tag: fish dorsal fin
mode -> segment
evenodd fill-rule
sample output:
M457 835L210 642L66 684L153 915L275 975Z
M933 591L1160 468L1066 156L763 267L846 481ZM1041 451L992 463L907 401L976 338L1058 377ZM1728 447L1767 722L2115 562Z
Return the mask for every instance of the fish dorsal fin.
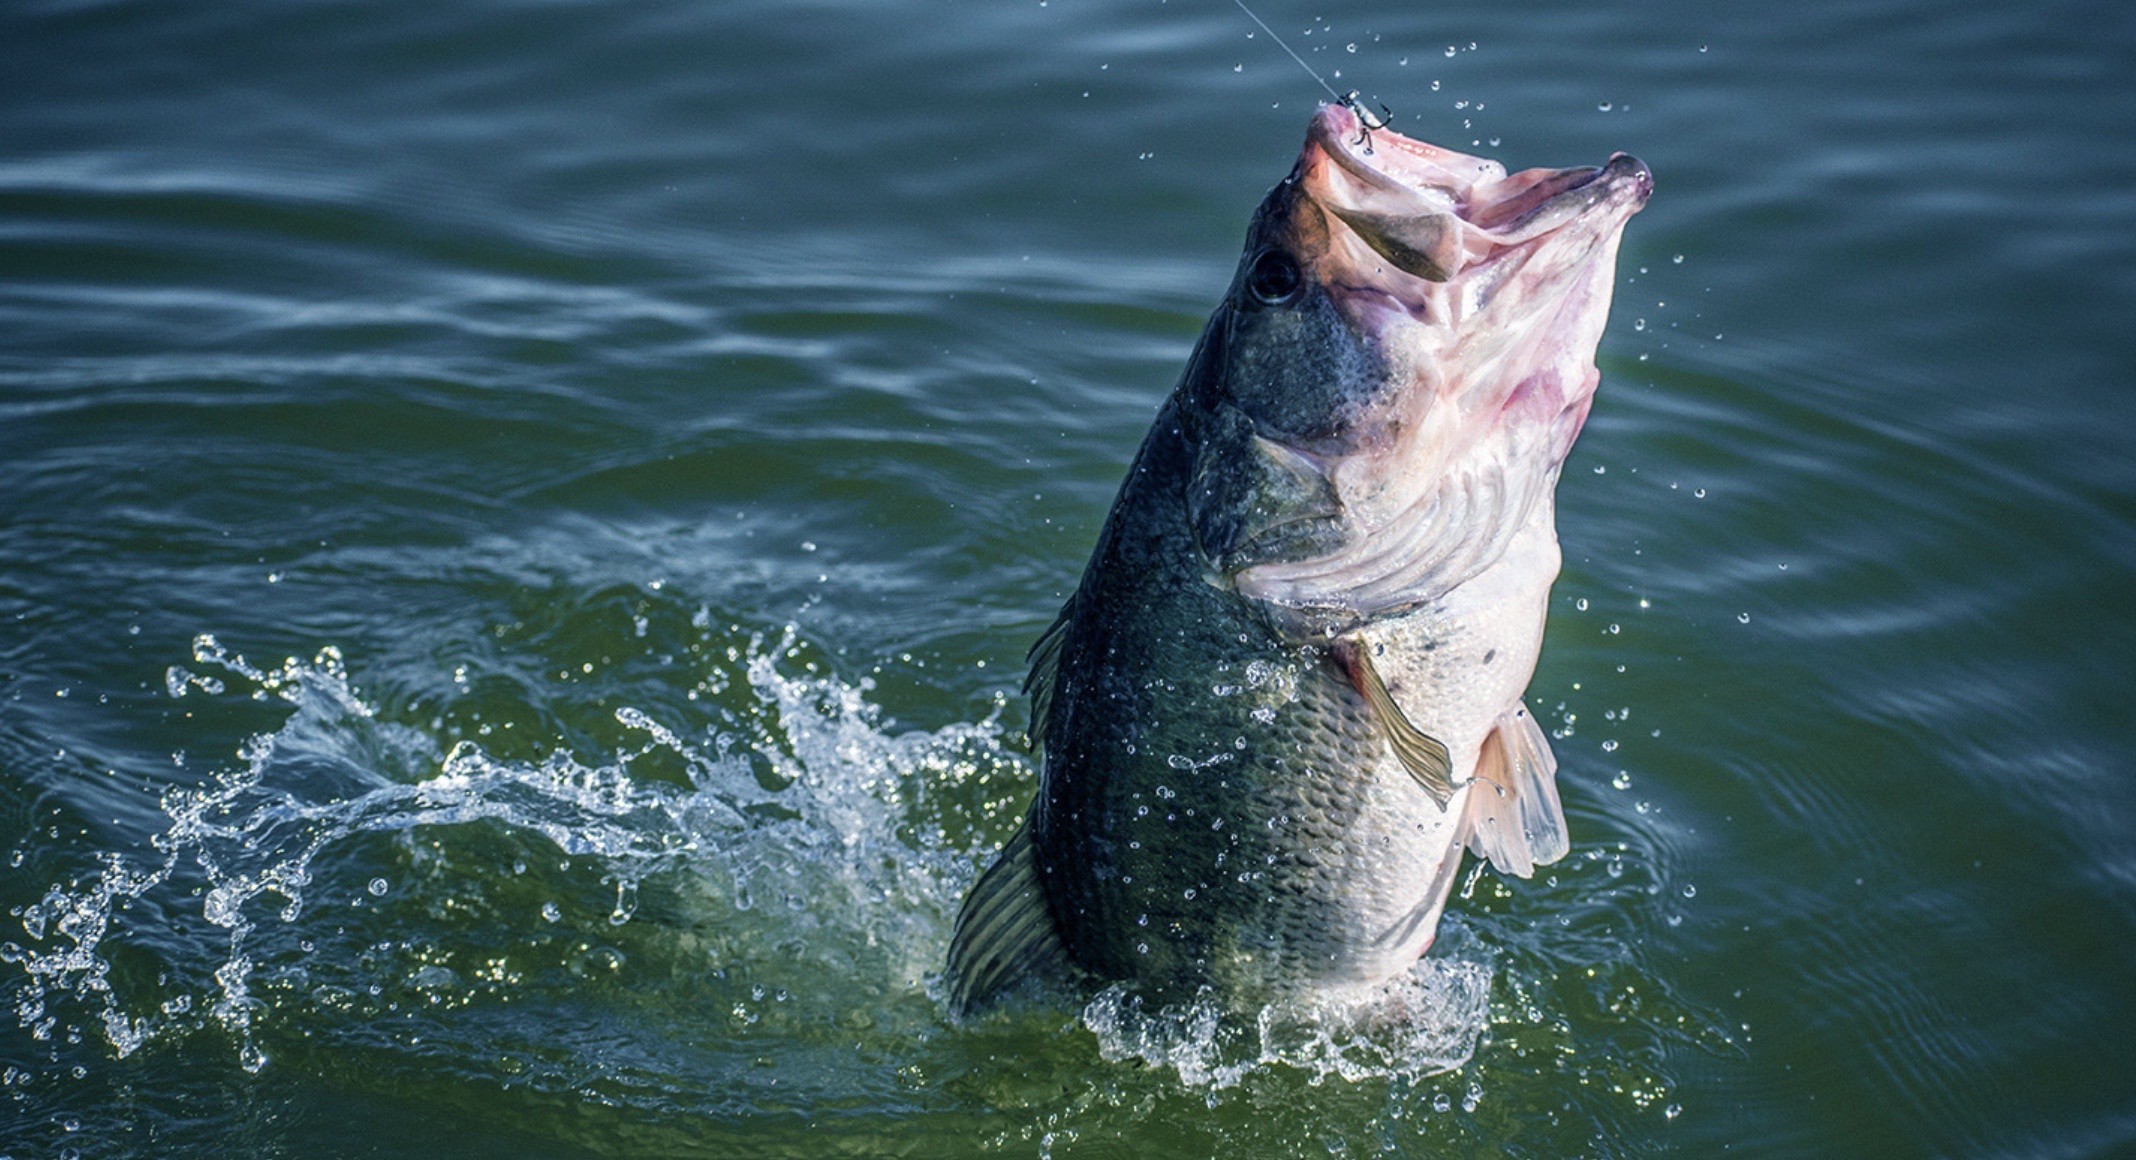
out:
M1481 747L1476 775L1463 820L1470 850L1491 862L1501 872L1529 878L1535 866L1555 862L1570 849L1566 823L1554 779L1557 762L1540 727L1524 704L1518 702L1502 716Z
M963 1014L978 1008L1021 979L1065 963L1065 949L1038 881L1030 820L1026 819L964 898L952 934L946 975L954 1009Z
M1447 746L1413 725L1392 697L1371 658L1372 645L1355 637L1337 640L1334 651L1357 691L1362 695L1385 732L1395 754L1405 768L1444 811L1455 790Z
M1041 749L1048 727L1056 689L1063 645L1073 623L1075 600L1072 596L1064 605L1051 624L1034 643L1026 657L1028 669L1022 689L1030 698L1030 721L1027 737L1031 749Z

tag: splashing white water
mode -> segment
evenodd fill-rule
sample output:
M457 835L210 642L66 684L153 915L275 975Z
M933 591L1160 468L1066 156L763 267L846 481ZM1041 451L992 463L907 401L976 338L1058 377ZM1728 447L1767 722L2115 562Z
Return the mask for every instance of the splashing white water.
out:
M1268 1065L1283 1064L1305 1071L1314 1083L1333 1077L1354 1081L1378 1077L1419 1078L1458 1067L1469 1059L1487 1019L1492 968L1480 949L1450 927L1442 932L1440 948L1400 976L1374 987L1325 996L1311 1003L1287 1002L1262 1007L1250 1020L1226 1013L1206 997L1191 1003L1152 1007L1122 986L1107 987L1082 1008L1082 1022L1097 1036L1102 1056L1110 1060L1138 1059L1151 1066L1172 1068L1189 1085L1222 1091Z
M122 1059L159 1035L214 1023L236 1037L241 1065L254 1072L267 1061L253 1033L264 1004L253 992L257 966L252 947L264 924L301 925L321 855L360 838L493 821L596 863L616 890L611 925L632 921L640 882L657 873L684 870L703 891L725 889L724 917L762 908L807 914L872 949L875 967L912 991L932 972L970 859L927 826L914 829L904 807L928 780L944 784L1013 765L994 719L890 736L861 687L781 674L774 661L793 647L793 629L776 646L753 640L743 667L762 712L757 738L710 732L702 745L635 707L616 710L615 721L644 738L641 748L595 764L560 751L537 763L500 761L465 740L445 752L421 730L383 720L352 688L337 649L269 671L252 665L205 634L196 641L193 663L221 674L199 675L174 666L166 682L170 695L280 699L295 709L281 726L244 744L240 766L162 798L169 828L152 840L157 856L104 853L95 872L50 890L21 913L26 943L0 943L0 958L25 972L14 1013L35 1038L51 1038L69 1001L80 1006ZM223 943L201 989L145 1004L121 992L108 946L136 899L180 909L189 892ZM654 753L682 760L689 786L635 775L632 765ZM391 887L374 877L366 892L382 899Z

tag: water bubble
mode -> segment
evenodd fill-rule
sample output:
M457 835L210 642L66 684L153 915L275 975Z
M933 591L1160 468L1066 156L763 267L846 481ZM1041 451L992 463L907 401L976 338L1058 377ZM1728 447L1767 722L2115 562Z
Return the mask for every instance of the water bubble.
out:
M1738 614L1738 623L1747 624L1751 622L1751 614L1745 611Z
M540 914L543 920L552 924L558 922L562 919L562 911L555 901L545 901L540 908Z
M386 895L390 888L388 881L382 877L374 877L368 882L367 890L373 897L382 897Z
M638 905L637 900L638 884L635 880L626 878L616 882L616 901L608 918L609 925L619 926L628 923L634 915Z

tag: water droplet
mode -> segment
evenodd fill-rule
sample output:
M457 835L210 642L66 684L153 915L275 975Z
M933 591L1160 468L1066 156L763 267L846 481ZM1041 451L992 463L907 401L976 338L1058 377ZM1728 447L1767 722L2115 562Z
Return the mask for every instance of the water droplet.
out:
M555 923L561 921L562 915L560 907L553 901L543 902L540 912L541 916L546 922Z
M370 880L367 888L369 893L375 897L382 897L386 895L390 887L388 881L382 877L377 877Z
M1739 623L1746 624L1750 623L1752 616L1746 611L1739 613L1737 618Z

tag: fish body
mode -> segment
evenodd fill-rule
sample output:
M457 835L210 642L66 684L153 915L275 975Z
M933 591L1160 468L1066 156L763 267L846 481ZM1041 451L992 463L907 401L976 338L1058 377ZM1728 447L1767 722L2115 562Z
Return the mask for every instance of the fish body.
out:
M1298 163L1257 210L1237 276L1133 462L1077 590L1033 652L1033 734L1045 757L1029 818L966 898L953 936L948 977L959 1006L979 1005L1027 975L1066 971L1168 994L1212 993L1237 1006L1377 983L1405 969L1429 948L1464 848L1521 877L1568 849L1547 740L1520 700L1539 654L1550 586L1560 567L1552 498L1559 470L1590 407L1620 231L1652 191L1646 167L1620 154L1603 168L1506 173L1496 164L1361 126L1344 106L1316 112Z

